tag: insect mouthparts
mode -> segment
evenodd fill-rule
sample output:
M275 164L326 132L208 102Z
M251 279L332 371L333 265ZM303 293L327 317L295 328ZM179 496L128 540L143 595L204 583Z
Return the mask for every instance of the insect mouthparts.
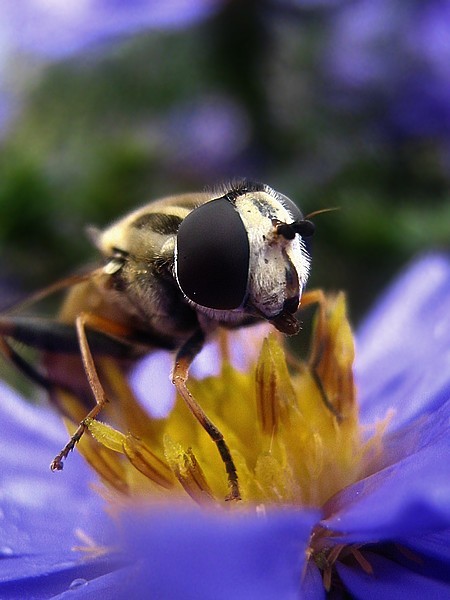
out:
M278 331L279 331L287 335L294 335L298 333L300 329L300 325L298 321L294 315L285 310L284 310L278 315L269 321Z

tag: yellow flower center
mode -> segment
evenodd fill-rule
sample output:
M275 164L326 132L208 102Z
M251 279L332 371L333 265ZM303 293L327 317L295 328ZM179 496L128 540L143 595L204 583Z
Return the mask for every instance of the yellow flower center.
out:
M113 511L130 502L159 503L181 501L236 510L255 510L263 512L272 505L321 508L334 494L368 474L382 448L383 424L378 427L370 439L360 428L353 375L354 346L343 294L326 299L320 291L313 297L320 300L308 361L304 362L285 354L280 335L272 333L263 341L258 360L246 373L238 371L224 358L220 375L201 380L189 379L189 389L208 416L222 433L231 453L237 471L241 500L227 503L229 487L223 461L210 437L194 418L180 397L166 419L152 419L136 399L122 371L112 359L103 359L97 364L110 401L105 416L114 426L93 419L87 423L91 436L84 435L78 448L100 476ZM329 590L334 562L351 554L367 573L371 571L357 546L335 545L328 532L318 526L313 532L308 553L323 572L325 587ZM73 420L66 420L69 430L73 431L86 409L73 397L61 391L60 400Z
M352 372L354 353L353 337L345 312L345 301L342 294L334 298L324 299L320 306L308 362L290 359L289 369L279 335L271 334L264 340L257 363L243 374L224 360L220 376L199 380L189 380L189 388L206 413L223 434L237 469L242 501L234 503L241 508L250 504L260 507L278 504L320 508L333 495L362 476L370 458L378 448L377 436L368 441L362 440ZM81 440L78 447L109 489L133 499L154 501L191 499L200 504L217 504L229 507L225 500L228 490L226 471L216 448L180 398L167 418L155 420L149 416L135 398L125 378L113 360L101 360L101 374L110 399L108 419L115 427L99 421L88 422L90 434Z

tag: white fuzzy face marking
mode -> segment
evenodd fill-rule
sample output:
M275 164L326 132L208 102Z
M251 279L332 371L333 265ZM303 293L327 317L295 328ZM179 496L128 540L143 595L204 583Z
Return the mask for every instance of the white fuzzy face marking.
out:
M266 318L273 318L283 310L284 301L296 296L300 297L308 276L309 268L309 257L300 236L296 235L293 240L288 240L276 233L274 222L291 223L295 220L287 209L273 196L266 192L251 192L236 199L236 207L239 213L248 233L250 249L249 282L248 286L249 300Z

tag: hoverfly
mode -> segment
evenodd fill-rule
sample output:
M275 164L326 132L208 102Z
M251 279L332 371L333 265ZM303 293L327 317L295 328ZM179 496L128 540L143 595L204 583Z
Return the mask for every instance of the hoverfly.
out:
M68 442L51 463L51 470L59 470L86 430L86 419L95 419L108 400L95 360L105 356L115 359L125 373L136 359L156 349L167 349L175 353L172 381L193 414L216 445L226 468L231 498L239 498L238 478L230 451L221 433L194 399L187 386L189 367L206 342L220 328L237 329L264 319L286 335L298 333L299 325L296 317L311 262L303 240L313 234L314 226L292 201L267 185L241 180L218 191L177 195L152 202L132 212L102 231L95 230L91 236L102 258L102 264L83 275L70 277L43 291L49 293L64 287L70 288L57 319L36 319L7 314L0 317L0 349L20 370L49 391L52 400L58 404L56 390L66 390L86 404L86 415ZM36 368L13 347L14 340L42 351L42 364Z

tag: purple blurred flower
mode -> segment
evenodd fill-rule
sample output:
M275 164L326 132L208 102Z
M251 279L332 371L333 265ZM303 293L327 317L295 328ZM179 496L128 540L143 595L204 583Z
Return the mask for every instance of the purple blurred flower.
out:
M306 11L311 10L334 7L348 1L349 0L271 0L270 5L281 8L295 9L298 11L302 10Z
M222 5L222 0L66 0L62 3L58 0L3 0L2 5L3 17L1 25L12 43L22 50L53 58L69 55L91 45L103 42L118 36L123 36L153 28L172 29L190 25L211 15Z
M101 502L87 485L92 476L76 456L62 477L47 473L47 460L64 435L54 416L41 409L25 407L3 387L0 406L2 483L0 501L1 523L0 597L71 598L140 598L144 593L156 598L222 599L326 598L320 571L331 571L329 597L382 598L444 598L450 595L450 434L450 260L432 255L414 264L390 289L360 329L356 368L363 422L370 427L385 420L387 411L392 411L379 455L374 447L373 468L366 477L337 493L319 511L285 507L256 511L209 512L177 508L128 512L116 531L103 515ZM90 552L71 552L72 545L81 545L73 532L80 530L95 542ZM114 554L100 556L99 548L121 544L123 565ZM315 547L314 560L307 561L308 548Z
M160 134L161 140L161 152L166 155L166 160L171 170L184 171L191 174L201 168L202 176L211 179L216 179L218 175L223 176L223 173L234 173L238 164L243 165L239 161L248 145L251 134L248 116L243 108L230 98L224 95L207 96L197 103L182 104L165 115Z
M401 137L448 137L450 133L450 22L450 0L432 0L428 2L402 2L398 0L380 0L376 2L363 0L357 3L351 2L344 6L331 21L324 61L327 84L334 92L333 100L349 107L351 111L368 109L374 111L392 134Z

